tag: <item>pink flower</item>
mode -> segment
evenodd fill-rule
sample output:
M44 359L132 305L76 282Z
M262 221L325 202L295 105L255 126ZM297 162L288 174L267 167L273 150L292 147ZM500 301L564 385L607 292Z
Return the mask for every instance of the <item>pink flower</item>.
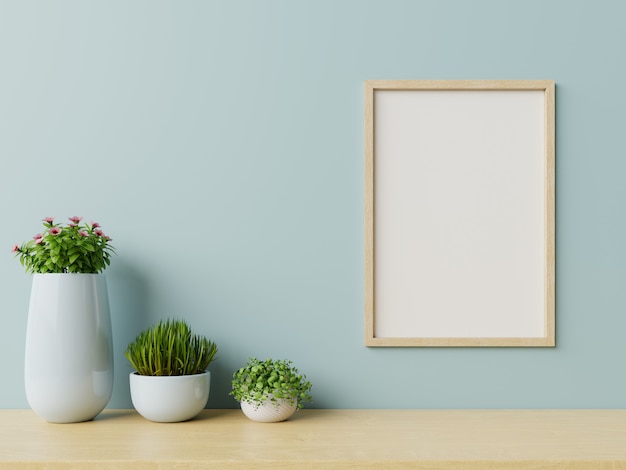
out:
M73 217L69 217L68 219L75 224L78 224L82 219L82 217L74 216Z
M57 227L52 227L49 231L50 235L56 236L57 235L61 233L61 228Z
M47 223L52 224L54 220L54 217L47 217L42 220Z
M78 225L74 223L70 223L68 226L71 228L74 228L78 226Z
M43 237L39 237L41 238L36 238L35 240L35 244L41 244L43 241Z
M84 231L78 231L79 235L84 236L82 237L87 237L88 235L88 233Z
M34 241L35 240L42 238L44 236L40 233L39 233L34 236L33 237Z
M94 233L100 237L108 241L112 240L109 236L105 235L103 231L99 229L95 229L97 230L94 230Z
M93 229L97 228L102 226L97 222L92 221L91 224Z
M19 247L16 243L12 248L12 252L14 253L19 251Z

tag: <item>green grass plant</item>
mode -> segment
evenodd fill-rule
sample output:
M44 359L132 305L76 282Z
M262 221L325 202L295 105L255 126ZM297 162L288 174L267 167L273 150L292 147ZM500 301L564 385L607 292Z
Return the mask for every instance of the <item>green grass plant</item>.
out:
M162 321L150 328L140 333L133 342L128 345L125 355L139 375L160 376L175 376L199 374L205 372L209 365L214 359L218 347L204 336L194 334L188 324L181 320L169 319Z

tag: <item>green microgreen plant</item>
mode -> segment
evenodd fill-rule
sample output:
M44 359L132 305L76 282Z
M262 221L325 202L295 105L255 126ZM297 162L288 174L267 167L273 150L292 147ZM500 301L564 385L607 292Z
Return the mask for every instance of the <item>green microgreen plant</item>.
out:
M195 335L187 323L181 320L169 320L162 320L154 326L140 333L135 340L128 345L125 355L139 375L160 376L171 376L190 375L204 373L217 354L217 346L202 335Z
M301 409L304 404L313 400L309 392L313 385L307 380L305 375L299 373L298 369L294 367L292 362L287 360L276 360L268 359L262 362L255 358L250 358L245 366L241 368L233 374L231 395L239 402L246 402L257 407L268 401L276 403L278 399L284 399L291 404L297 404L297 408Z
M66 225L55 223L53 217L43 218L44 231L35 235L32 239L20 245L14 245L12 250L25 268L28 273L101 273L110 263L110 257L114 250L110 244L111 238L104 234L98 222L81 223L82 217L73 216L69 218L70 223Z

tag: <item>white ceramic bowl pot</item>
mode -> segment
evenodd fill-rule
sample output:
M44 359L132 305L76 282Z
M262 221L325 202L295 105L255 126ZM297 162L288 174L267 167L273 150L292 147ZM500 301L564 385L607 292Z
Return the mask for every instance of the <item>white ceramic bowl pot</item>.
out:
M146 419L156 422L178 422L190 420L199 414L206 405L209 396L210 386L210 371L201 374L172 376L154 376L140 375L135 372L130 374L130 389L133 406Z
M297 404L296 400L277 399L274 401L267 400L261 404L243 401L240 403L243 413L250 419L254 421L268 423L282 422L290 418L295 412L297 408Z

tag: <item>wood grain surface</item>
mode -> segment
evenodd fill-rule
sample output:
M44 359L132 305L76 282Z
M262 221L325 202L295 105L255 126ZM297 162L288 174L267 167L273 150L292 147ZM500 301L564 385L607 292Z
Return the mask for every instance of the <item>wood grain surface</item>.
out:
M250 421L238 410L205 410L195 419L187 422L166 424L147 421L133 410L106 410L93 421L75 424L49 424L29 410L0 410L0 468L57 469L165 469L318 468L349 469L380 468L470 469L626 469L626 410L301 410L287 422L269 424Z

